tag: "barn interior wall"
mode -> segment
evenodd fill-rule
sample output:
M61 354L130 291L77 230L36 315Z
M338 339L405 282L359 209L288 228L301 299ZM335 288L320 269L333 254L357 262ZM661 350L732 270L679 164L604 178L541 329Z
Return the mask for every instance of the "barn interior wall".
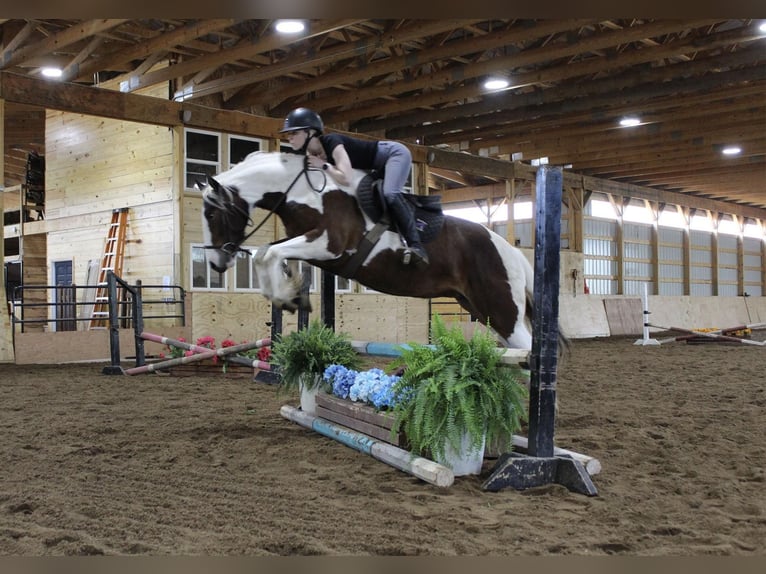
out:
M51 277L51 262L71 259L73 263L73 283L86 285L89 262L102 260L113 209L128 208L128 223L122 277L132 283L139 279L146 284L162 284L164 277L173 277L175 233L173 222L174 172L173 132L165 127L48 110L46 118L46 226L48 233L48 264L47 277Z

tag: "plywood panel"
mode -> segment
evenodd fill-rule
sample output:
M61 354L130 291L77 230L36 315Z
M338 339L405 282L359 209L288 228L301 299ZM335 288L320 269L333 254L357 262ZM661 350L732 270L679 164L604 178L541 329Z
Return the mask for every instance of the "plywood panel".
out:
M604 305L611 336L627 335L641 335L643 330L643 307L640 299L612 298L608 298L604 300Z
M259 293L193 292L192 317L194 339L204 336L213 336L219 344L224 339L229 338L237 342L246 341L252 341L270 336L270 328L266 324L271 318L271 303Z
M336 329L349 333L354 340L400 343L413 341L424 343L428 342L428 331L429 321L427 300L378 294L342 294L336 298Z

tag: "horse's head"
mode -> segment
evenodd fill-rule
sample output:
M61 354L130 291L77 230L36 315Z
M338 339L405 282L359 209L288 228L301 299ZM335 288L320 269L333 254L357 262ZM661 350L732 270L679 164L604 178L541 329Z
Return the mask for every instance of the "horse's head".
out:
M203 229L207 258L211 268L218 272L223 272L234 265L237 252L246 251L240 247L245 238L245 228L251 221L249 213L250 207L246 201L241 197L235 188L229 188L220 184L215 178L209 178L208 183L203 192Z

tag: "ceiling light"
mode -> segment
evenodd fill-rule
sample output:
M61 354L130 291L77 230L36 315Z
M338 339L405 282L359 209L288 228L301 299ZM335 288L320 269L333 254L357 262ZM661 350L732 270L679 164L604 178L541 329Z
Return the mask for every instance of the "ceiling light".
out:
M729 146L724 148L723 147L722 153L725 155L731 156L740 154L742 150L740 147L736 146Z
M500 78L494 78L487 80L484 84L484 88L488 90L497 90L502 89L508 87L509 83L508 80Z
M641 122L639 118L633 117L625 117L620 120L619 124L624 127L633 127L639 125L640 125Z
M63 71L59 68L49 67L45 67L41 69L41 74L46 77L51 78L61 78Z
M301 32L305 29L305 25L303 21L299 20L279 20L276 24L276 30L281 33L289 34L293 34Z
M764 22L762 22L759 27L759 31L763 33L766 33L766 21Z

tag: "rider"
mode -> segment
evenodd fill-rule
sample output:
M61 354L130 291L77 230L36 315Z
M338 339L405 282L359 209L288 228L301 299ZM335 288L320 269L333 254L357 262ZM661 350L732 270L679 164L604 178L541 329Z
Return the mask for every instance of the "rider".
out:
M337 133L323 134L324 126L320 116L313 110L300 107L288 113L280 133L285 133L291 148L300 153L307 153L310 167L325 170L338 185L349 185L352 180L352 169L373 170L384 173L383 192L386 203L394 218L397 227L405 240L411 256L405 260L420 265L428 265L428 255L420 240L413 210L401 193L411 169L412 161L410 150L400 142L364 140Z

